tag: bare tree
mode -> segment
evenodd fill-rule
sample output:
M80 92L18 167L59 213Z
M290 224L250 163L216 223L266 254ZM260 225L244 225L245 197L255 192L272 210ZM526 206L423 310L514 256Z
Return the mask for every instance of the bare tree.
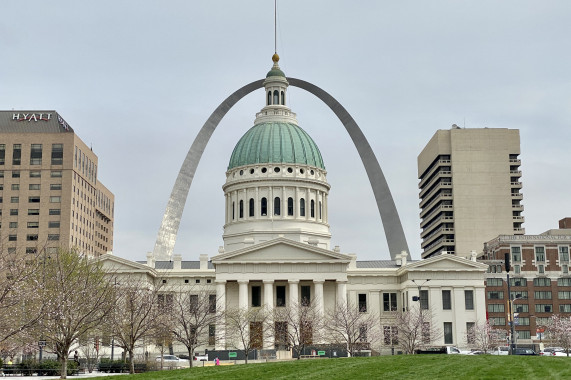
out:
M42 322L38 327L40 333L51 346L61 362L61 378L67 378L67 363L72 345L77 344L79 337L87 335L101 324L113 309L113 284L99 263L79 254L75 251L59 248L56 253L52 253L45 263L45 272L41 273L43 285L41 295L45 302L45 307Z
M441 330L435 327L433 321L433 314L430 309L422 309L419 305L415 305L408 310L398 314L394 323L395 329L394 331L398 333L398 341L397 345L407 354L413 354L416 350L430 345L437 340L441 338L442 334Z
M570 356L571 344L571 317L562 317L559 315L553 315L550 320L546 327L548 335L552 340L565 349L568 357Z
M187 348L191 368L193 365L193 358L196 348L205 345L214 345L216 337L214 329L220 318L219 312L221 308L217 303L216 295L211 293L207 287L197 287L190 289L179 289L174 294L174 298L172 310L172 332L174 340L179 342Z
M109 319L109 325L115 340L115 345L122 348L128 355L130 373L134 374L134 353L136 348L140 346L144 338L152 337L157 321L162 313L168 313L169 303L172 305L172 295L168 294L159 294L161 286L152 281L148 281L137 279L130 280L128 277L123 277L120 284L116 286L116 302L114 310Z
M25 339L21 333L35 325L42 318L44 307L43 299L41 296L42 278L37 275L42 272L44 260L42 256L25 254L3 248L0 254L0 343L13 338L14 342ZM40 337L33 337L35 341Z
M498 329L494 328L493 322L487 320L480 323L475 323L472 327L468 329L466 336L466 343L471 346L486 353L501 345L505 342L505 330Z
M377 313L365 312L360 311L356 305L339 303L333 310L329 311L324 327L324 331L328 341L339 344L343 344L351 356L355 355L356 351L363 349L370 349L371 344L380 340L381 335L379 319Z
M299 360L304 351L305 347L321 340L324 335L324 318L317 308L317 303L315 299L310 302L306 300L296 303L290 303L290 305L285 307L276 307L274 310L274 320L273 331L277 341L276 345L285 344L291 347ZM285 340L284 343L279 341Z
M225 314L226 326L226 338L227 344L235 348L244 352L245 358L245 362L248 363L248 357L250 352L255 349L259 349L263 348L264 342L264 337L268 327L267 325L269 315L266 309L262 307L254 308L235 308L226 310Z
M85 359L88 372L92 373L99 359L102 347L101 346L100 335L96 330L87 336L79 338L79 350L81 354Z

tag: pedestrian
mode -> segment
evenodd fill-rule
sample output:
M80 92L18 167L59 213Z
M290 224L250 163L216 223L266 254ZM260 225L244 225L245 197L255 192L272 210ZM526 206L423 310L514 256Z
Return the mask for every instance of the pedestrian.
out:
M79 357L77 349L74 354L73 360L79 367Z
M216 357L215 360L215 365L218 366L220 365L220 361L218 357Z

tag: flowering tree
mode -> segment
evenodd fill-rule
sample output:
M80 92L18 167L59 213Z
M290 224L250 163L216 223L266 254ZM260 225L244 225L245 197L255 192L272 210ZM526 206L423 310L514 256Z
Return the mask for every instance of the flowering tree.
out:
M156 333L158 324L162 312L168 314L168 310L172 305L172 296L168 294L159 294L161 286L156 283L152 280L146 281L138 278L130 280L128 276L121 277L121 283L115 285L116 293L115 305L113 312L109 315L108 322L109 329L115 340L115 344L120 347L128 354L130 367L130 373L134 374L134 355L135 349L141 345L144 338L152 338ZM159 295L162 301L159 304Z
M245 356L245 363L248 364L248 356L251 351L257 348L263 348L265 332L267 331L267 324L269 320L269 315L266 309L262 307L254 308L234 308L226 310L224 314L226 322L226 328L225 326L227 344L243 351Z
M0 246L0 347L5 346L13 347L16 342L26 340L21 334L36 324L43 315L43 300L39 292L42 285L36 275L41 272L43 263L40 257L28 254L24 255L4 249ZM8 340L12 341L9 343L1 344Z
M72 345L77 344L80 337L85 336L99 327L110 313L113 307L113 286L110 279L103 270L100 264L73 250L66 250L60 248L46 259L43 273L38 274L38 281L44 284L40 292L45 304L43 317L38 327L38 332L48 343L61 362L61 379L66 378L68 356L71 351Z
M358 309L357 305L351 304L343 304L339 303L334 309L329 312L324 325L324 332L329 342L345 345L350 355L353 356L357 350L364 348L370 348L371 344L377 342L380 338L380 325L377 314L369 312L368 313L362 312Z
M441 337L442 333L441 330L433 326L433 315L430 309L423 309L418 305L414 305L408 310L402 313L398 313L394 325L396 327L395 331L398 331L398 346L407 354L413 354L416 350L430 345Z
M475 323L472 327L468 329L466 336L466 343L471 346L486 353L503 344L506 340L506 334L505 330L498 329L494 328L493 322L487 320L481 323Z
M174 294L174 298L171 315L172 321L172 333L174 340L179 342L187 348L191 368L193 365L193 358L196 347L214 344L216 336L214 329L220 318L220 306L217 306L216 294L212 294L206 287L194 287L190 289L179 289Z
M547 333L549 338L565 349L567 356L569 356L571 347L571 317L562 317L559 315L553 315L550 320L546 327Z

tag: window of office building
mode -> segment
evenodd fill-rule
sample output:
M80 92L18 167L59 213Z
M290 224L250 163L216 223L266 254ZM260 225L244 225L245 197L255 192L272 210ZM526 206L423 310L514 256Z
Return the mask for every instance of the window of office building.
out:
M514 300L515 299L519 298L524 299L528 298L528 291L523 291L517 290L515 291L511 291L510 294L510 299Z
M41 185L39 184L29 184L29 190L39 190L41 189Z
M28 209L28 215L38 215L40 214L40 210L38 209Z
M465 299L465 309L468 310L474 310L474 295L473 290L466 290L464 291Z
M307 285L304 285L300 287L301 289L301 301L303 306L309 306L311 301L311 287Z
M61 203L61 196L50 196L50 203Z
M251 289L251 293L252 297L251 306L254 307L260 307L261 305L261 286L252 286Z
M571 286L571 277L567 277L563 278L558 278L557 281L558 286Z
M505 312L505 305L503 304L488 304L488 308L487 308L489 313L501 313Z
M451 291L449 290L442 290L442 298L443 310L450 310L452 309L451 300Z
M5 163L5 159L6 145L4 144L0 144L0 165L4 165Z
M513 310L514 308L514 312L521 313L528 313L529 311L529 304L519 303L514 303Z
M56 183L58 184L50 184L50 190L61 190L62 188L62 184L60 183Z
M49 215L60 215L61 213L61 209L49 209Z
M571 299L571 291L558 291L558 299Z
M429 308L428 290L420 290L419 296L420 308L425 310Z
M276 286L276 306L279 307L285 307L286 305L286 287L284 286Z
M39 222L35 222L36 221L32 222L27 222L27 228L39 228Z
M535 287L547 287L551 286L551 280L548 278L534 278L533 282Z
M452 322L445 322L443 323L444 329L443 328L444 336L444 343L447 344L453 344L453 337Z
M535 312L545 312L549 313L553 311L553 305L551 304L535 304Z
M41 165L42 163L42 144L31 144L30 157L30 164L33 165Z
M48 224L48 228L59 228L60 226L60 221L49 221Z
M534 298L537 299L552 299L552 292L550 291L535 291L534 294Z
M516 333L517 334L519 339L531 339L531 334L529 330L517 330Z
M11 186L11 190L19 190L20 186L19 184L12 184Z
M521 247L511 247L512 262L521 262Z
M41 178L41 171L30 171L29 173L29 177L32 178Z
M568 263L569 261L569 246L559 246L559 259L560 263Z
M63 163L63 144L52 144L51 160L51 164L54 165L62 165Z
M14 144L13 147L12 164L15 165L20 165L21 163L21 144Z
M487 293L488 295L487 299L504 299L504 292L502 291L488 291Z
M61 178L62 176L62 171L51 171L50 176L53 178Z
M20 171L18 170L13 170L12 173L12 178L20 178Z
M536 246L535 249L535 256L536 262L545 262L545 248L542 246Z
M511 278L510 281L510 286L523 287L527 286L527 280L524 278Z
M383 293L383 311L397 311L397 293Z
M504 317L492 317L488 319L493 325L494 326L505 326L506 324L506 318Z
M486 281L486 286L503 286L503 280L499 278L487 278Z
M359 312L366 312L367 310L367 295L362 293L358 294L358 308Z

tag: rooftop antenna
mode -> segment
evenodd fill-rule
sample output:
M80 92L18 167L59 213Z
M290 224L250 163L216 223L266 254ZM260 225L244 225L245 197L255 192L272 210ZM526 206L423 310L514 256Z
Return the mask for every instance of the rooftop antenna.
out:
M277 53L277 0L274 0L274 31L275 53Z

